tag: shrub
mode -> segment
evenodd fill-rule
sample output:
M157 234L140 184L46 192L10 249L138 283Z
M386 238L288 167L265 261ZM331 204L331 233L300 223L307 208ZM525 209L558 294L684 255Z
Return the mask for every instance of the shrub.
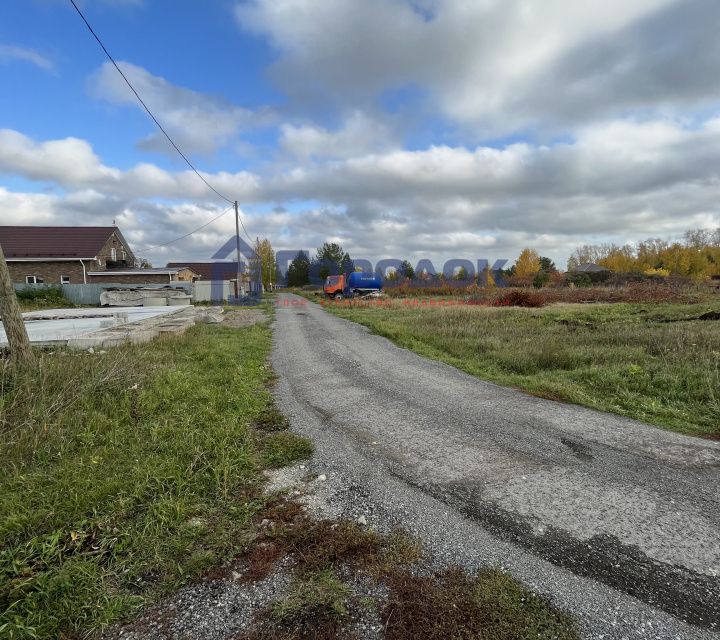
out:
M542 294L521 290L510 290L501 293L493 302L493 306L511 306L536 308L545 306L546 300Z
M52 302L63 303L68 303L61 288L52 286L45 286L43 287L29 287L22 289L16 291L16 295L19 300L27 302L42 303L48 303Z

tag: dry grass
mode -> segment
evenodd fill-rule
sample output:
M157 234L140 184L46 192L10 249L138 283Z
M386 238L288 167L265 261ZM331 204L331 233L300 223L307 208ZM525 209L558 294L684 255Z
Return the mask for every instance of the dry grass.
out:
M480 638L491 638L495 640L551 639L558 640L573 640L579 637L569 616L552 610L544 600L523 587L508 575L494 570L481 571L477 576L469 576L459 568L451 568L443 572L428 576L418 576L406 571L395 572L389 579L390 595L382 613L386 640L414 640L418 638L425 640L474 640Z
M720 436L720 321L712 319L720 309L720 299L701 304L558 304L539 309L503 308L469 305L436 305L416 300L400 300L327 305L328 311L368 326L375 332L425 356L441 360L481 378L536 394L624 415L686 433L710 437Z
M246 558L244 579L252 581L264 578L274 571L281 559L286 567L289 558L294 577L289 591L257 616L253 629L239 636L237 640L254 640L354 638L351 625L369 608L379 611L387 639L492 638L496 640L543 638L574 639L578 637L574 624L568 616L553 609L546 601L529 591L508 575L488 569L473 577L457 568L437 573L426 570L419 542L401 530L382 534L346 520L312 520L298 503L281 499L269 504L260 516L268 525ZM356 581L383 586L387 597L360 596L355 590Z

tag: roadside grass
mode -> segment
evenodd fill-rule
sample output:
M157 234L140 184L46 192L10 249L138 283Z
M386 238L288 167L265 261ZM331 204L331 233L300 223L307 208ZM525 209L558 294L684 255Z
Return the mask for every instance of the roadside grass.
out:
M331 303L324 306L329 312L370 327L374 332L424 356L440 360L486 380L522 389L535 395L620 414L691 435L720 438L720 320L699 320L702 314L720 309L720 301L697 304L557 304L539 309L501 308L467 305L420 304L416 301L399 301Z
M429 640L489 638L523 640L537 639L554 640L571 640L579 637L570 616L551 609L546 602L506 574L496 570L482 570L475 576L469 576L456 566L429 576L415 575L408 571L400 571L391 576L389 583L389 598L382 613L386 640L409 640L420 638Z
M494 569L484 569L471 576L457 566L435 572L424 560L421 545L401 529L382 534L347 520L313 520L298 502L280 498L261 513L267 525L246 559L244 579L251 582L264 578L276 570L280 562L292 569L292 581L287 591L255 616L254 625L236 640L320 639L355 638L354 625L370 612L389 640L466 638L576 640L579 636L574 622L570 616L552 607L548 601L530 591L509 575Z
M255 531L253 518L267 501L260 493L263 469L307 456L312 450L308 440L282 431L287 423L278 420L267 386L273 375L266 361L272 340L267 322L239 329L213 325L195 326L182 337L110 350L105 354L67 352L45 353L31 368L15 368L6 360L0 364L0 638L84 637L132 614L137 608L245 550ZM274 428L270 431L255 425L257 419Z

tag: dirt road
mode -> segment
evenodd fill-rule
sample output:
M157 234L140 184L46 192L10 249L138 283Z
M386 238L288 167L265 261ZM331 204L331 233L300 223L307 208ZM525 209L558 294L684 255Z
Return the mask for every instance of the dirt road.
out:
M449 366L422 358L295 296L284 294L278 298L273 365L278 376L277 398L280 409L290 417L294 428L313 438L318 448L313 464L336 483L339 505L352 492L354 509L361 502L371 521L400 524L419 535L440 561L462 564L471 569L485 564L500 565L577 616L587 638L715 638L720 619L720 444L686 437L617 416L537 398L476 379Z

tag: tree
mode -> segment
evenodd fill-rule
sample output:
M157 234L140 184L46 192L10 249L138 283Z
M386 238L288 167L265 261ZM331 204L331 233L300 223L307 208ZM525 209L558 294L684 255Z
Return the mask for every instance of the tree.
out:
M276 263L275 254L270 242L266 237L263 240L258 242L256 246L256 252L258 256L259 270L258 275L265 289L269 289L274 280L277 267Z
M300 250L289 266L287 274L287 285L297 287L308 285L310 282L310 260L308 254Z
M533 276L541 270L540 255L534 250L526 247L521 253L515 264L515 275L521 277Z
M343 273L348 273L354 270L354 265L348 253L343 250L342 246L337 243L331 243L325 242L321 247L317 249L316 256L312 264L312 271L317 274L323 280L329 275L337 275Z
M340 265L340 273L347 275L355 271L355 265L347 251L344 255Z
M540 256L540 270L547 274L558 272L554 262L548 257Z
M11 359L16 362L26 362L31 361L33 357L27 333L2 248L0 245L0 315L8 342Z
M415 278L415 273L413 268L411 264L408 260L403 260L399 268L399 271L402 277L412 280Z
M468 276L466 268L461 266L453 277L454 280L459 281L463 281L467 280Z
M148 269L153 267L151 266L153 266L151 262L145 258L137 258L136 261L136 268L143 269Z

